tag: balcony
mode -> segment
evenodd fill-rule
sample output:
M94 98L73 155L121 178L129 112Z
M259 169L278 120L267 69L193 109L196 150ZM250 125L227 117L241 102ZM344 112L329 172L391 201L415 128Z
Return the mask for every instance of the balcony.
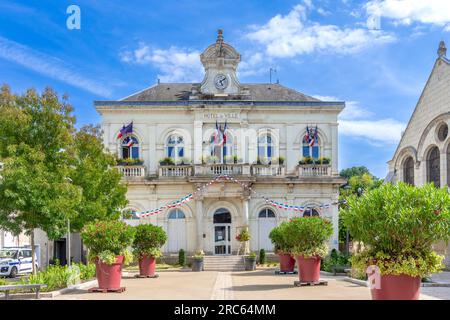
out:
M252 168L252 173L254 176L269 177L277 176L278 177L284 177L285 175L285 167L282 165L253 165Z
M203 164L201 165L195 165L195 175L207 176L230 175L250 175L250 164Z
M141 165L125 165L121 166L116 166L116 167L123 176L125 179L144 178L146 175L146 170L145 166Z
M317 177L330 176L331 178L331 165L327 164L328 165L312 164L304 164L302 165L298 165L298 173L299 177Z
M191 176L193 171L191 165L167 165L161 166L160 164L158 174L159 172L159 177L184 177Z

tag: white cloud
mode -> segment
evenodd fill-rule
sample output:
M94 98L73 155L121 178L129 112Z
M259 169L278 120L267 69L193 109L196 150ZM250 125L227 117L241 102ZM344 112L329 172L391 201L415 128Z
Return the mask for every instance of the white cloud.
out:
M180 48L173 46L168 49L153 48L143 43L140 43L138 48L132 51L125 51L120 54L122 62L133 63L145 65L150 65L156 68L161 72L158 76L162 82L198 82L202 80L203 76L203 67L200 61L200 52L195 50Z
M339 133L344 136L362 139L373 145L381 147L387 144L397 144L400 140L402 131L405 129L406 125L390 118L377 120L370 119L373 117L374 113L361 106L358 101L346 101L346 106L342 113L339 116ZM325 96L315 95L314 97L323 101L343 101L342 99L332 96Z
M111 96L111 91L99 83L78 74L69 66L63 61L52 56L47 55L32 49L16 42L0 36L0 57L18 64L26 68L43 75L63 82L101 96L107 97Z
M310 8L301 5L297 5L286 15L279 14L270 19L265 25L259 26L250 26L251 31L245 35L247 38L264 46L268 56L275 57L293 57L299 55L317 52L339 53L344 54L354 53L369 47L394 41L396 37L381 30L369 30L365 28L344 28L334 25L323 25L308 20L307 14Z
M444 26L450 23L450 0L373 0L368 2L365 6L366 11L369 16L374 15L393 19L396 24L409 25L414 22Z
M405 124L399 122L393 119L387 118L389 119L375 120L339 120L339 133L345 136L357 138L362 138L374 144L381 146L388 144L397 144L400 140L402 131L405 129Z

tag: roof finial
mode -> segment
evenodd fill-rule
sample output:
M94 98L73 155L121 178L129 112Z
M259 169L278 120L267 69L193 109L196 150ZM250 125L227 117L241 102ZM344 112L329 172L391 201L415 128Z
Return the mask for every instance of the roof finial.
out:
M446 55L447 49L444 41L440 41L439 47L437 52L439 57L445 57Z
M217 43L218 42L223 42L223 29L218 29Z

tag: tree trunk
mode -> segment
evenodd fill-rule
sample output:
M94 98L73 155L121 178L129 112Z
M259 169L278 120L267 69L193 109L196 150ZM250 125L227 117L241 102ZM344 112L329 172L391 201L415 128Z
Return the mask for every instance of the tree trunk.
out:
M32 251L32 271L33 275L36 274L36 269L35 252L35 244L34 233L34 229L32 229L30 234L30 238Z

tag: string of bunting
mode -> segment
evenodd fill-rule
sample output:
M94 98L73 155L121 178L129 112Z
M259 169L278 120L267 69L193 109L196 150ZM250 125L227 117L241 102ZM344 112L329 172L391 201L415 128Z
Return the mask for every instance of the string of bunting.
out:
M155 209L141 212L134 212L140 218L142 218L157 214L165 210L179 207L192 200L196 194L201 192L212 184L216 183L222 179L230 181L239 184L244 188L252 192L256 197L264 199L266 203L274 207L285 210L292 210L298 212L303 212L307 210L317 209L321 210L330 208L330 206L334 205L339 204L339 201L331 203L319 205L320 206L294 206L283 203L277 202L255 191L252 187L248 186L244 183L228 175L219 175L207 183L202 186L197 188L195 192L177 200Z

